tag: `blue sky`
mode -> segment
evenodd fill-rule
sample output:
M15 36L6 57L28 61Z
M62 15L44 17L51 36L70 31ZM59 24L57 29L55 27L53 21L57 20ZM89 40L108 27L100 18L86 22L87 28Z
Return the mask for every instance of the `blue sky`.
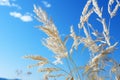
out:
M30 60L26 60L22 58L24 56L30 54L39 54L43 56L47 56L49 59L51 56L51 51L50 51L45 47L42 45L41 40L45 35L42 31L38 30L38 29L34 27L41 24L34 18L35 14L33 12L33 5L36 4L37 6L41 6L48 14L50 16L52 16L53 20L55 23L59 31L61 37L66 37L64 36L70 33L70 26L73 25L76 32L78 32L77 24L79 23L80 16L83 8L87 0L28 0L30 1L25 0L21 1L22 0L0 0L0 77L13 78L17 78L15 77L21 78L24 80L40 80L40 75L41 74L37 73L37 68L29 69L26 68L30 64L36 63ZM120 42L120 8L117 12L116 17L113 18L111 22L111 26L110 31L112 39L113 42L117 41ZM118 44L118 49L113 56L119 61L118 57L119 58L120 57L119 52L119 46ZM98 0L99 5L102 6L102 5L106 8L107 6L105 2L106 1L102 1ZM20 76L16 76L16 71L17 69L20 70L24 71L23 72ZM80 59L84 62L81 63L83 63L89 58L85 58L86 54L81 54L84 56ZM104 17L108 18L109 17L108 12L107 14L104 8L105 13L104 16ZM29 71L33 72L31 76L28 76L26 73ZM95 22L96 23L95 20L91 19L91 22ZM102 28L97 25L94 25L99 27L96 28L100 29ZM116 56L117 54L117 58Z

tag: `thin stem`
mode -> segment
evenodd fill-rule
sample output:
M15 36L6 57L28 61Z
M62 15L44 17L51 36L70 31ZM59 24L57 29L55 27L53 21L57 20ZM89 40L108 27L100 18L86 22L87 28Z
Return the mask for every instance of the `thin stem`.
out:
M71 76L72 75L65 70L57 66L51 62L49 60L49 64L50 64L61 70Z
M68 59L69 59L67 55L66 62L68 67L70 71L70 73L73 77L73 72L72 74L71 70Z
M70 60L73 64L73 65L75 68L76 70L77 68L77 66L73 59L72 60L72 56L68 55L70 56L68 56ZM77 71L79 80L80 79L81 80L80 75L78 69Z
M111 18L109 18L108 29L109 33L110 32L110 28Z

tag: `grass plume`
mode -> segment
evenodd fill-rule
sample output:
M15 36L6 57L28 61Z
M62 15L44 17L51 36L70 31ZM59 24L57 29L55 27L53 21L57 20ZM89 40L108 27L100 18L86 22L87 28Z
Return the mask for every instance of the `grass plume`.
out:
M63 77L64 79L65 80L106 80L106 76L109 80L116 80L120 80L120 66L113 58L109 58L108 60L108 55L111 55L116 49L117 44L118 46L118 42L114 42L114 43L111 42L111 38L109 30L110 25L107 25L106 18L103 17L103 12L102 8L99 7L97 0L88 0L82 12L82 14L80 17L80 21L78 25L78 29L83 31L84 36L82 35L77 35L75 31L74 30L74 26L71 26L70 29L70 34L66 36L64 41L62 41L61 36L60 38L59 33L52 19L48 17L46 12L40 7L36 7L36 5L34 5L34 11L36 15L36 19L43 24L37 27L44 32L47 36L47 38L43 39L43 44L54 53L55 57L53 57L57 60L53 61L49 61L48 59L41 56L25 56L25 58L29 58L33 60L37 60L38 62L39 63L30 66L30 67L41 66L43 66L37 71L42 72L44 72L43 77L44 80L49 80L50 78L59 79L59 77ZM84 66L78 65L76 65L75 59L74 59L71 57L75 54L73 49L78 50L78 47L82 44L89 50L89 54L86 55L90 55L89 61ZM116 1L117 4L113 10L111 10L111 7L115 1L116 0L109 0L108 5L108 12L110 16L110 20L115 15L117 11L120 6L120 2L117 0ZM103 25L99 27L103 28L101 33L98 29L95 29L93 25L90 22L89 24L89 19L94 13L98 16L96 19L98 22L102 24ZM62 60L63 58L67 60L67 65L66 67L70 70L65 70L64 68L60 67L58 67L60 63L61 64L64 65L65 61ZM72 38L73 42L70 49L67 49L66 42L70 42L67 40L70 39ZM107 73L109 75L99 75L103 73ZM45 65L49 65L48 64L52 66L50 67L45 67ZM106 69L106 67L109 67L110 65L110 69ZM90 10L89 7L92 6L92 7ZM54 73L57 72L58 74ZM115 75L110 75L113 74Z

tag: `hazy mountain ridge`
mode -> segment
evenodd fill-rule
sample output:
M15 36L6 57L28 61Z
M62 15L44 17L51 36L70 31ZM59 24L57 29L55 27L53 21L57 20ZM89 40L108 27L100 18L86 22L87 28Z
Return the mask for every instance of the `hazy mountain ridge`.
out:
M10 79L4 78L0 78L0 80L22 80L20 79Z

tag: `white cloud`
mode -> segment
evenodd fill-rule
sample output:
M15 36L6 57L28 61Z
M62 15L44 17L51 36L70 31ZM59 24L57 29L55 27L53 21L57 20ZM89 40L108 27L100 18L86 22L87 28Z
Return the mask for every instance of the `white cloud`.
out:
M46 1L42 1L42 3L43 3L45 7L50 8L51 6L51 4Z
M22 16L21 13L15 12L10 12L10 15L16 17L16 18L20 18Z
M19 9L20 9L22 8L18 5L14 3L10 3L10 0L0 0L0 6L6 6L11 7L15 7ZM13 1L14 0L12 0L12 1Z
M5 6L10 6L10 4L9 0L0 0L0 5Z
M22 8L18 5L14 3L11 4L12 7L16 7L16 8L20 9Z
M22 15L21 13L17 12L10 12L10 15L23 21L24 22L31 22L33 20L31 15L30 14L26 14Z
M23 17L22 15L20 19L25 22L29 22L33 20L31 16L29 15L23 15Z

